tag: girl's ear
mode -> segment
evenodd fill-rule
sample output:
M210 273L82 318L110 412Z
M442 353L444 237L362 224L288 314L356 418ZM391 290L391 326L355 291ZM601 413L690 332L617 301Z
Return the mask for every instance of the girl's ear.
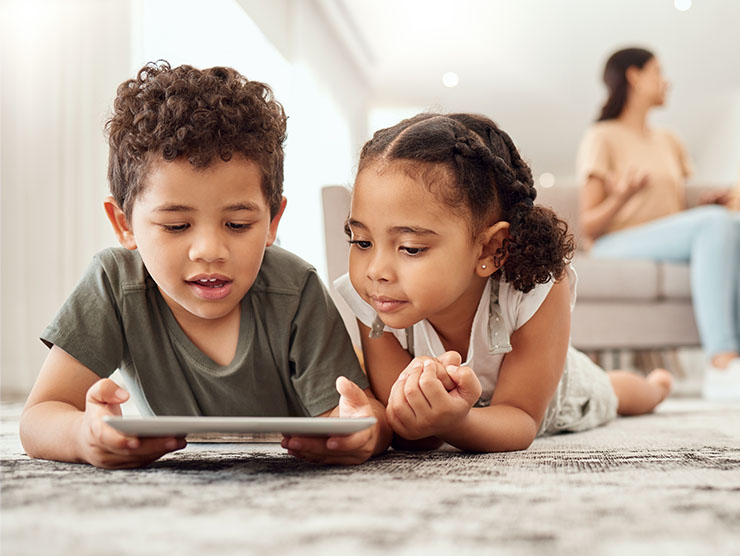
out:
M508 222L500 221L495 224L485 229L481 235L481 253L476 265L476 273L482 277L489 277L502 267L506 259L505 243L510 239L509 229L510 225Z
M137 248L136 241L131 227L125 214L113 197L110 196L105 199L104 204L105 211L116 235L121 245L127 249L134 250Z

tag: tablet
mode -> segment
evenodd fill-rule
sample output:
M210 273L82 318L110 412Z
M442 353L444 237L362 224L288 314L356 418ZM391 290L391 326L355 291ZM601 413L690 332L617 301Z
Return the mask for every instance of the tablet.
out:
M318 436L337 436L348 435L370 427L378 421L375 417L359 418L288 417L221 417L187 416L131 417L105 416L104 421L124 434L142 437L183 436L190 434L217 433L249 433L258 434L277 433L293 435Z

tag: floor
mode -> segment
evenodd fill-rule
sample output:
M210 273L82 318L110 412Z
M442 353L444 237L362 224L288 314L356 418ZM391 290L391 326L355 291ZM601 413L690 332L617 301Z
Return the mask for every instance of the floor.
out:
M428 453L389 452L359 467L316 467L288 457L277 444L194 443L142 470L106 471L82 465L32 460L24 455L17 436L18 404L1 407L0 452L2 476L1 553L10 555L63 554L337 554L467 554L471 553L601 555L709 554L740 555L740 405L713 404L690 398L670 398L652 415L620 419L594 431L539 439L526 451L502 454L464 454L451 449Z

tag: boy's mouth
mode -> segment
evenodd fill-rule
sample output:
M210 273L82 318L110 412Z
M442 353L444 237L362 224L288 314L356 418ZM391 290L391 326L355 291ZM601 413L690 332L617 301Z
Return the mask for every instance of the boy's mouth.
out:
M232 281L223 277L217 276L202 276L186 282L200 298L208 300L218 300L227 296L231 292Z

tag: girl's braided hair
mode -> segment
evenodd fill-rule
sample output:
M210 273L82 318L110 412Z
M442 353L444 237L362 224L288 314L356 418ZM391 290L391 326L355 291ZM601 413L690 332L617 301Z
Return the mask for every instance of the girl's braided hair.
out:
M424 113L403 121L392 127L380 130L362 148L358 172L372 165L399 165L410 175L423 183L451 207L465 209L471 221L471 230L474 238L486 227L502 219L510 223L510 237L495 255L500 259L507 257L500 272L517 289L525 293L533 289L535 285L562 278L566 266L574 251L574 241L565 222L550 209L534 204L536 194L530 168L523 160L508 134L487 117L471 114L456 114L444 115Z

